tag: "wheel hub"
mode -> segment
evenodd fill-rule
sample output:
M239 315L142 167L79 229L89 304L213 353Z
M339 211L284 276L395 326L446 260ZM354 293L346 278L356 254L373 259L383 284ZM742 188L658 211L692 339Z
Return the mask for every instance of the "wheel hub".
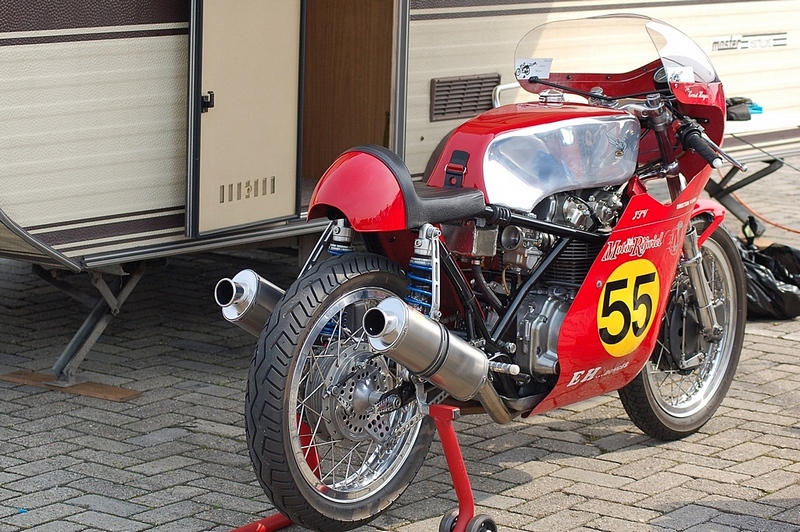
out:
M314 373L314 379L309 379L310 390L318 390L308 403L316 411L321 413L320 431L331 439L346 439L352 441L363 441L370 438L382 443L388 440L391 434L391 414L379 414L374 407L388 389L392 389L394 384L382 359L375 357L371 352L349 347L341 351L338 357L332 357L319 364L321 370Z
M683 373L690 373L703 363L712 346L702 332L702 328L695 307L689 302L685 294L679 297L674 297L667 310L669 320L669 324L662 333L663 340L668 349L669 356L662 358L661 366L666 362L668 367L659 368L665 370L673 370Z

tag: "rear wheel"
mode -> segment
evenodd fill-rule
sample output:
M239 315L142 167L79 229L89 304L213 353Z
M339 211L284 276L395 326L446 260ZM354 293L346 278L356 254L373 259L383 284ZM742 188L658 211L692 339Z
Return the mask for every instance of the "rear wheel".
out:
M379 406L375 404L387 391L408 388L403 369L387 358L371 351L360 323L365 312L387 297L404 295L406 280L397 266L380 256L353 253L323 262L295 282L275 310L258 342L248 382L245 417L249 450L260 483L276 507L294 522L314 530L329 532L354 529L382 513L408 486L424 460L434 429L429 419L421 415L413 398L404 405Z
M724 398L735 375L742 346L746 317L746 281L739 253L729 233L720 226L709 237L701 248L704 269L711 294L716 318L723 331L721 338L712 343L701 332L695 303L694 290L686 274L679 267L662 323L658 342L649 361L634 380L619 391L619 396L630 419L644 432L652 437L663 440L676 440L696 432L711 418Z

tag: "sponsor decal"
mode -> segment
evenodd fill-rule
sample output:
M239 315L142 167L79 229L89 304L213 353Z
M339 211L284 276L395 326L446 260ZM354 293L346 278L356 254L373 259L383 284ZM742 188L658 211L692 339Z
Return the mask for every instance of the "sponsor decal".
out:
M625 369L629 364L628 360L627 361L601 373L602 367L597 367L586 370L575 371L566 387L569 387L584 383L599 378L607 377L615 374Z
M603 346L611 356L622 357L632 353L643 341L655 320L655 314L660 298L660 282L656 266L648 259L638 259L622 263L612 272L602 287L597 310L598 335Z
M652 236L633 236L624 240L620 239L608 241L603 255L601 261L609 261L614 260L620 256L628 256L634 258L639 258L643 256L647 250L661 247L663 243L666 232L662 231Z
M712 38L711 51L721 51L740 50L784 47L788 45L788 33L784 32L780 33L740 35L731 35Z
M548 79L550 74L553 58L532 58L528 59L517 59L515 62L515 74L517 80L527 80L533 77L537 77L541 79Z
M710 97L704 90L700 89L686 88L685 92L689 98L694 99L699 99L704 101L709 100Z
M693 68L690 66L674 66L665 68L668 82L684 82L691 83L695 82L695 78Z
M666 247L669 252L673 255L676 255L682 251L684 236L684 222L679 222L674 229L670 231L667 238Z
M698 197L696 197L687 201L681 202L676 205L676 210L680 210L688 206L693 205L697 202Z

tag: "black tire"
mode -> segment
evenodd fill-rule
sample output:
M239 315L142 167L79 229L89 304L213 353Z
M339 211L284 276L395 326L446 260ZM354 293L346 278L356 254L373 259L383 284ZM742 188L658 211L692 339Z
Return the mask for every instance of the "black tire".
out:
M447 511L443 516L440 522L439 528L439 532L453 532L455 528L458 518L459 508L454 508Z
M490 516L483 514L479 514L470 519L466 525L465 532L497 532L497 526L494 520Z
M719 342L709 343L700 333L692 297L693 291L686 275L679 268L661 326L659 340L649 361L633 381L619 390L619 396L630 419L645 433L654 438L667 441L680 439L696 432L713 416L724 398L735 375L742 347L746 318L746 279L738 250L729 233L719 226L709 237L701 249L705 273L712 290L712 298L718 322L723 328L723 334ZM682 353L688 359L701 352L706 353L696 367L681 367L679 363Z
M405 490L423 463L435 429L429 418L419 415L415 400L393 412L378 414L369 411L368 394L390 390L399 384L401 369L383 356L375 356L359 335L363 312L385 297L405 295L406 280L397 266L380 255L352 253L320 263L292 285L273 313L258 342L248 380L245 415L248 447L258 481L275 506L295 523L314 530L329 532L353 529L377 517Z

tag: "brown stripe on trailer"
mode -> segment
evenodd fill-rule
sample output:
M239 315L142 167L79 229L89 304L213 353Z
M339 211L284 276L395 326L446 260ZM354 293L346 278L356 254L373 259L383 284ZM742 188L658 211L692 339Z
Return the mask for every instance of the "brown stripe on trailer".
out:
M524 0L412 0L410 6L411 10L410 21L437 20L468 18L480 18L490 16L514 16L540 14L579 12L631 10L658 7L669 7L692 6L703 4L734 4L742 0L684 0L653 2L642 1L609 3L601 2L576 2L570 5L565 5L561 1L558 6L503 8L507 6L531 6L537 3ZM485 10L472 10L458 11L459 8L477 8L484 6ZM438 10L443 11L430 13L414 13L419 10ZM771 0L755 0L767 2Z
M165 230L175 228L180 228L182 232L185 224L185 213L146 218L67 229L57 230L36 234L36 238L48 246L61 246L78 243L83 241L125 236L133 234Z
M65 35L53 35L0 39L0 46L8 46L57 43L132 38L153 37L175 35L188 35L188 25L187 27L158 29L135 31L137 30L123 31L101 31L89 33L80 33Z
M71 0L4 0L0 5L0 33L13 32L72 29L83 28L189 22L189 2L178 0L116 0L112 2L105 0L82 0L78 2Z

